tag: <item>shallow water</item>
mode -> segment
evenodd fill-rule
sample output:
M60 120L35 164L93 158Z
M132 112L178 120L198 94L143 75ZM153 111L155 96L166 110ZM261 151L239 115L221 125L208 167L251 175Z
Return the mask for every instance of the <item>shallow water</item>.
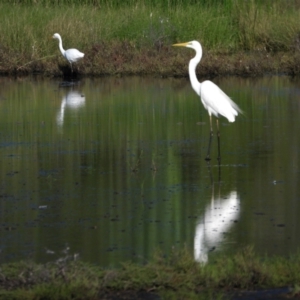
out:
M267 77L255 79L229 78L213 80L244 110L244 115L238 117L235 123L228 123L225 118L220 119L222 161L219 167L217 160L217 139L213 139L211 164L206 164L205 159L209 136L209 121L207 113L191 88L187 79L129 78L83 79L72 87L59 87L60 81L0 78L0 160L1 164L0 199L0 262L31 258L41 263L63 256L66 249L73 254L78 253L81 259L105 266L113 266L124 260L146 262L157 248L167 254L174 248L187 247L198 261L207 261L217 254L234 252L246 245L253 245L258 253L287 255L295 253L299 249L300 177L299 157L300 141L299 129L300 91L300 80L286 77Z

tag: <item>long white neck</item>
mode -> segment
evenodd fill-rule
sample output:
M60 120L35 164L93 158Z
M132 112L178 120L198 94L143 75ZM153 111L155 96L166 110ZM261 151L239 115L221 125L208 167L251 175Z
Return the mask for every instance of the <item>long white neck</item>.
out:
M59 48L63 56L65 56L65 50L63 48L62 44L62 40L60 36L58 36L59 44Z
M196 68L200 61L202 57L202 48L200 44L199 43L199 48L198 46L196 50L195 48L196 54L196 56L192 59L190 60L189 65L189 74L190 80L192 87L198 95L200 92L201 83L198 80L196 74Z

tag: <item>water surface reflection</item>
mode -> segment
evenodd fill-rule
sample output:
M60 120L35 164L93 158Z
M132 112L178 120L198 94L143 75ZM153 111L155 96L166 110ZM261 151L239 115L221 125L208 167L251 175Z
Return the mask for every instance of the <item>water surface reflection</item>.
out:
M72 88L66 92L62 99L60 108L57 114L56 121L57 119L57 125L62 126L64 121L65 111L67 109L75 110L79 110L81 108L85 105L85 97L82 93Z
M202 217L197 220L194 242L194 254L195 260L204 263L208 262L208 253L215 250L226 241L226 235L232 226L238 219L240 207L240 202L236 191L232 191L228 195L221 197L220 193L216 198L214 192L214 185L212 188L212 196L211 203L207 205L207 206Z
M300 80L283 77L268 77L256 79L229 78L214 80L247 113L232 124L220 118L222 159L220 182L212 184L205 160L208 141L209 121L206 112L190 87L188 79L132 78L83 79L76 87L59 88L59 82L46 80L0 78L1 89L0 112L0 157L1 161L0 202L0 261L12 261L25 258L32 258L37 261L45 261L59 257L67 245L84 260L108 266L130 259L140 262L146 261L158 247L167 254L174 247L182 248L186 245L200 262L220 253L228 253L250 244L260 253L289 255L299 249L300 179L299 159L300 139L299 133ZM212 151L211 173L216 177L219 173L217 162L217 148L214 144Z

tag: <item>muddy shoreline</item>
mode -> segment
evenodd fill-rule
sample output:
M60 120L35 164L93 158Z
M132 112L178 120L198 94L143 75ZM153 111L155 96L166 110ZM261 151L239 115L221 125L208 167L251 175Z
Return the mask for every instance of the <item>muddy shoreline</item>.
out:
M189 59L193 57L194 53L191 49L175 49L171 46L167 46L159 48L145 48L137 49L133 44L123 42L113 46L108 50L107 45L103 44L95 45L90 49L85 52L85 57L81 61L74 65L74 71L72 76L87 76L91 77L110 76L129 76L127 75L174 77L187 77L188 73L187 68ZM216 53L204 50L203 58L197 68L198 77L235 76L244 76L248 77L259 76L268 74L277 75L284 75L295 76L300 75L300 51L271 53L266 51L262 51L233 53ZM40 75L44 77L49 77L66 76L71 75L71 69L67 61L58 52L50 57L33 59L26 57L16 59L16 57L8 57L4 51L0 51L0 75L7 76Z

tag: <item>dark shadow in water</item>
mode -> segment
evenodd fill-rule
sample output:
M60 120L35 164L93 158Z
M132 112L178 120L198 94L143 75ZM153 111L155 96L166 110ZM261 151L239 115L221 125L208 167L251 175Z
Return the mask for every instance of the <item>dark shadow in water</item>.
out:
M70 80L70 81L74 80L78 80L78 79L80 76L79 71L78 73L78 68L73 66L73 70L70 65L71 64L65 64L63 65L59 65L59 68L63 75L63 79L66 80Z
M78 85L78 81L63 81L59 83L59 87L71 87L76 86Z

